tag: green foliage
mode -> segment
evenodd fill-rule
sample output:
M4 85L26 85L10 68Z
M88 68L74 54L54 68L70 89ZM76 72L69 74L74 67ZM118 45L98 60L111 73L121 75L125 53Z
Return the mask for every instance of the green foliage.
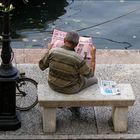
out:
M14 8L12 4L11 4L7 7L5 7L5 4L4 6L1 2L0 5L0 11L5 12L9 12L13 10Z

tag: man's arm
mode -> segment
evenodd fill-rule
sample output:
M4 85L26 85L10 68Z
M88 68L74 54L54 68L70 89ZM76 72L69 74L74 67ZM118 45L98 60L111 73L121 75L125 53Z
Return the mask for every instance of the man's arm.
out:
M96 50L95 46L91 46L91 50L90 53L91 51L91 55L90 68L92 68L95 72L96 60Z
M48 44L47 51L43 57L43 59L42 57L40 61L39 62L39 66L41 70L44 70L49 67L48 58L49 54L49 50L52 48L53 44Z
M83 75L88 78L89 77L93 77L94 75L95 70L96 58L96 50L95 46L90 46L90 49L91 57L90 61L86 62L88 61L84 60L86 61L82 61L82 64L81 62L79 72L82 76Z

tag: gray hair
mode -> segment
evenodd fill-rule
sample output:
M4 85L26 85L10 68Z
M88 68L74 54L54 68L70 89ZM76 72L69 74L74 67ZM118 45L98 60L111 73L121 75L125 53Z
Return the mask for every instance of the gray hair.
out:
M69 42L76 45L79 43L79 37L78 33L74 32L68 32L66 35L65 39Z

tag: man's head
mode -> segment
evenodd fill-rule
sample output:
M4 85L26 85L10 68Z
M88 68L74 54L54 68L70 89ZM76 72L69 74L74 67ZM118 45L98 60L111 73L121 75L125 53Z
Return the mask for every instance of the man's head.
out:
M68 32L66 35L66 37L64 39L65 44L67 42L70 44L74 47L76 47L79 42L79 37L78 33L74 32Z

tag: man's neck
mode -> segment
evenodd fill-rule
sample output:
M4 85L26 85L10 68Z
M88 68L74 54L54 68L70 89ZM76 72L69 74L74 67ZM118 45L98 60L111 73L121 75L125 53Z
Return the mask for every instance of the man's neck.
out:
M72 45L70 43L66 42L65 41L65 45L70 48L73 49Z

